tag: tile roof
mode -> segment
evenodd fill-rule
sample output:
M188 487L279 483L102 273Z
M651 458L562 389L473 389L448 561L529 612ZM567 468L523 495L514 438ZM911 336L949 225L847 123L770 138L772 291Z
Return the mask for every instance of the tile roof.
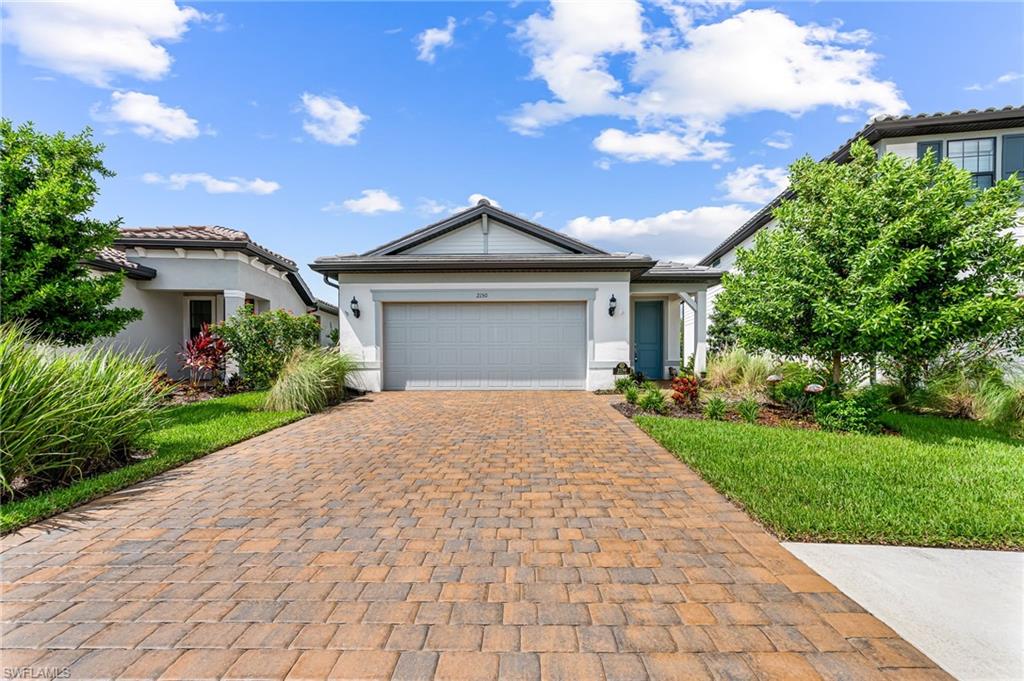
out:
M122 228L117 242L126 245L153 245L162 242L187 247L230 247L236 243L243 250L252 251L252 254L267 260L272 264L282 266L290 271L294 271L298 268L295 262L257 243L244 231L216 225L207 226L201 225L183 226Z
M132 261L128 259L124 251L111 247L104 247L98 253L91 263L104 269L120 270L132 277L150 279L156 275L156 270Z

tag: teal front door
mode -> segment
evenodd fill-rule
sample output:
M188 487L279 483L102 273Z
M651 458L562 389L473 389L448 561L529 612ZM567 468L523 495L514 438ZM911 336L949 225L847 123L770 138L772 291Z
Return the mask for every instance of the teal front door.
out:
M649 378L658 379L663 378L663 301L635 301L634 306L634 369Z

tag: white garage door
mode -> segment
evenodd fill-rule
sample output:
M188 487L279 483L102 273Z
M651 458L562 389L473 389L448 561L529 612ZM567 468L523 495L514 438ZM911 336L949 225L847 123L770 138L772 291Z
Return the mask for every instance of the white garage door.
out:
M586 353L585 303L526 303L385 303L384 308L384 389L391 390L433 389L496 390L545 389L585 389Z

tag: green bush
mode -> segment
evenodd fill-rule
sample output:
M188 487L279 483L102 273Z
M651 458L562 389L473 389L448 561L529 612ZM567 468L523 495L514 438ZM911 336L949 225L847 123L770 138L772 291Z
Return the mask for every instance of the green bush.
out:
M703 410L706 419L719 421L725 419L727 408L727 403L723 398L715 396L708 399L705 403Z
M656 413L663 413L667 410L668 404L664 394L658 388L646 390L642 393L637 401L637 406L645 411Z
M880 431L880 425L877 419L878 415L873 409L871 404L854 396L828 400L821 400L815 405L814 414L816 422L823 430L832 431L868 433L872 433Z
M752 354L741 348L735 347L723 352L709 357L706 375L706 382L709 387L729 390L739 388L749 392L764 390L773 362L772 358L768 353Z
M301 411L307 413L314 413L340 401L344 397L346 381L353 368L354 364L350 357L330 348L314 349L297 349L287 361L272 387L265 403L265 409L272 411Z
M623 394L626 401L630 404L636 404L640 396L640 388L634 384L630 384L624 389Z
M0 492L6 499L23 492L69 483L82 476L123 462L146 434L168 388L158 380L151 360L140 354L124 354L108 349L94 349L68 353L31 343L24 325L0 324Z
M756 423L758 419L760 411L760 404L754 399L749 397L737 403L736 408L737 412L743 420L749 423Z
M798 362L787 362L776 369L776 373L782 376L782 380L769 385L768 395L775 401L782 404L799 413L805 413L812 408L815 398L804 390L807 385L814 383L821 383L825 380L817 374L812 368Z
M624 393L628 387L637 385L636 384L633 378L628 376L624 376L615 380L614 385L615 392Z
M643 380L640 384L640 388L644 391L657 391L660 389L658 384L652 380Z
M276 310L257 314L253 312L252 306L246 305L233 316L216 327L215 332L231 346L229 358L237 362L243 381L252 389L265 389L270 387L278 376L288 358L298 349L314 349L318 347L320 330L316 317L309 315L294 315L284 310Z

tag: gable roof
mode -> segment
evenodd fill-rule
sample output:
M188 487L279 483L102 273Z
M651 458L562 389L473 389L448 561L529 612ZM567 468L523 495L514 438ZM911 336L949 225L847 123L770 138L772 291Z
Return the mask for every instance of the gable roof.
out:
M957 132L981 131L1005 128L1024 127L1024 106L1007 106L1000 109L990 108L981 111L973 109L963 112L939 113L881 117L871 121L823 160L838 163L844 163L849 160L851 147L856 140L864 139L873 145L882 139ZM751 236L772 220L774 210L780 203L792 197L792 193L788 188L762 208L700 261L697 265L710 265Z
M297 272L297 266L295 262L256 243L245 231L215 225L210 226L183 226L122 228L115 244L122 246L134 246L164 248L187 248L209 250L218 249L238 251L257 258L262 262L290 272Z
M363 253L362 256L391 256L403 253L414 247L471 223L485 215L492 219L536 238L553 244L576 254L607 254L607 252L558 232L503 210L493 205L486 199L481 199L476 206L469 208Z

